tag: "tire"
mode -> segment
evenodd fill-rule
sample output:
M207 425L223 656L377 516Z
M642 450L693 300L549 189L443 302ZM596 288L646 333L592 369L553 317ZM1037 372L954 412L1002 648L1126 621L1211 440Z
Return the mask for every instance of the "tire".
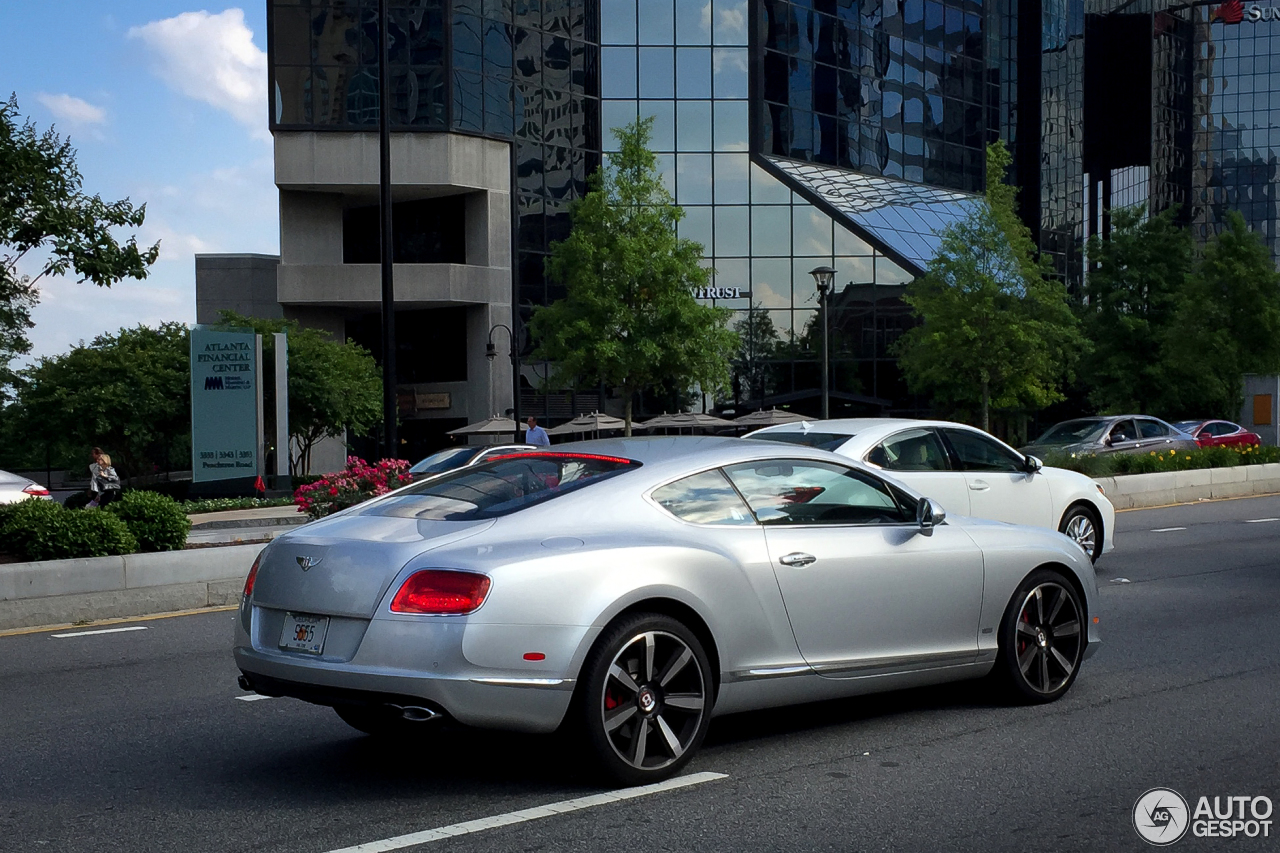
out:
M440 725L440 721L412 721L404 719L399 713L381 706L340 704L334 706L334 710L341 719L352 727L366 734L379 738L398 737L411 732L424 732Z
M1081 545L1092 561L1096 563L1102 553L1104 532L1098 513L1086 504L1076 504L1068 508L1059 525L1059 531Z
M1028 704L1040 704L1055 701L1068 691L1078 674L1086 644L1087 613L1075 588L1064 576L1054 570L1036 569L1021 583L1010 601L1002 621L998 638L999 652L994 674L1006 687L1015 700Z
M647 613L631 616L607 629L584 663L575 717L593 763L611 780L627 786L658 782L675 774L692 758L706 734L713 703L713 683L710 665L701 641L683 624L665 615Z

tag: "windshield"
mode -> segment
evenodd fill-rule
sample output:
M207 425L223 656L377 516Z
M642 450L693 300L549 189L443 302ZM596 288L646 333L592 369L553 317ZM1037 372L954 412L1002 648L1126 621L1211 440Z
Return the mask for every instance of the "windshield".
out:
M1068 421L1058 424L1051 428L1038 438L1034 443L1039 445L1048 444L1058 444L1063 445L1090 441L1096 439L1102 432L1109 422L1107 419L1091 418Z
M848 441L853 435L814 431L802 432L778 431L770 431L750 436L750 438L813 447L833 451Z
M579 453L539 453L519 452L510 456L496 456L491 460L431 478L369 503L357 514L401 517L428 520L475 520L499 517L572 491L640 466L639 462L623 458Z
M480 447L459 447L442 450L427 457L411 467L408 473L417 474L436 474L464 465L478 454L484 448Z

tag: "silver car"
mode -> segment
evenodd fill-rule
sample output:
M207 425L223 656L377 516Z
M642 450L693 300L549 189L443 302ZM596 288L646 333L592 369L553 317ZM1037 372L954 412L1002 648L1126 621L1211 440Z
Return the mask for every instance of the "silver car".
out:
M1157 418L1144 415L1118 415L1074 419L1054 425L1032 443L1020 449L1023 454L1042 456L1051 453L1065 453L1073 455L1100 455L1114 453L1185 451L1195 450L1199 447L1193 436Z
M864 465L815 448L730 438L665 437L596 441L500 457L420 482L288 533L267 546L249 572L236 624L234 654L244 689L332 706L343 720L368 734L425 736L445 718L470 726L541 732L571 725L609 776L625 785L656 781L678 771L696 751L714 715L998 674L1009 694L1026 702L1051 702L1066 693L1098 640L1096 579L1090 559L1069 539L1056 532L974 519L947 519L938 505Z
M522 444L506 444L502 445L459 446L446 448L429 455L410 467L408 473L419 479L452 470L477 464L495 455L501 455L533 449L534 445Z
M50 493L47 488L28 478L5 471L0 470L0 504L7 504L34 498L46 500L50 499Z

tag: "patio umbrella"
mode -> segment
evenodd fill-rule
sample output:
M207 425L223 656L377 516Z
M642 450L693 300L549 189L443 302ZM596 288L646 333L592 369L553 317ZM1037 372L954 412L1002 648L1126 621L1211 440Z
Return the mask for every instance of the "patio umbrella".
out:
M625 424L624 420L597 412L589 414L583 414L566 423L548 430L548 435L561 435L619 429L623 429Z
M767 410L760 410L734 419L733 423L738 426L751 427L759 427L803 421L805 417L794 413L774 408Z
M652 418L638 425L646 429L677 428L677 429L716 428L733 426L734 422L703 413L678 413L673 415L666 414Z
M516 427L515 421L505 417L495 416L482 421L449 431L448 435L483 435L514 434Z

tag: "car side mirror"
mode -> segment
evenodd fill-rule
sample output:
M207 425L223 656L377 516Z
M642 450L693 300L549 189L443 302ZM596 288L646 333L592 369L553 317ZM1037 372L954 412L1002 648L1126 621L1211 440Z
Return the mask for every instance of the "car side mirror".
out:
M1108 447L1112 446L1113 441L1111 436L1108 436L1103 439L1102 444Z
M1024 464L1024 468L1027 473L1032 474L1039 472L1043 468L1043 464L1041 460L1034 456L1029 455L1025 457Z
M939 503L927 497L923 497L918 500L916 511L916 520L922 535L931 535L934 527L943 523L946 517L945 511Z

